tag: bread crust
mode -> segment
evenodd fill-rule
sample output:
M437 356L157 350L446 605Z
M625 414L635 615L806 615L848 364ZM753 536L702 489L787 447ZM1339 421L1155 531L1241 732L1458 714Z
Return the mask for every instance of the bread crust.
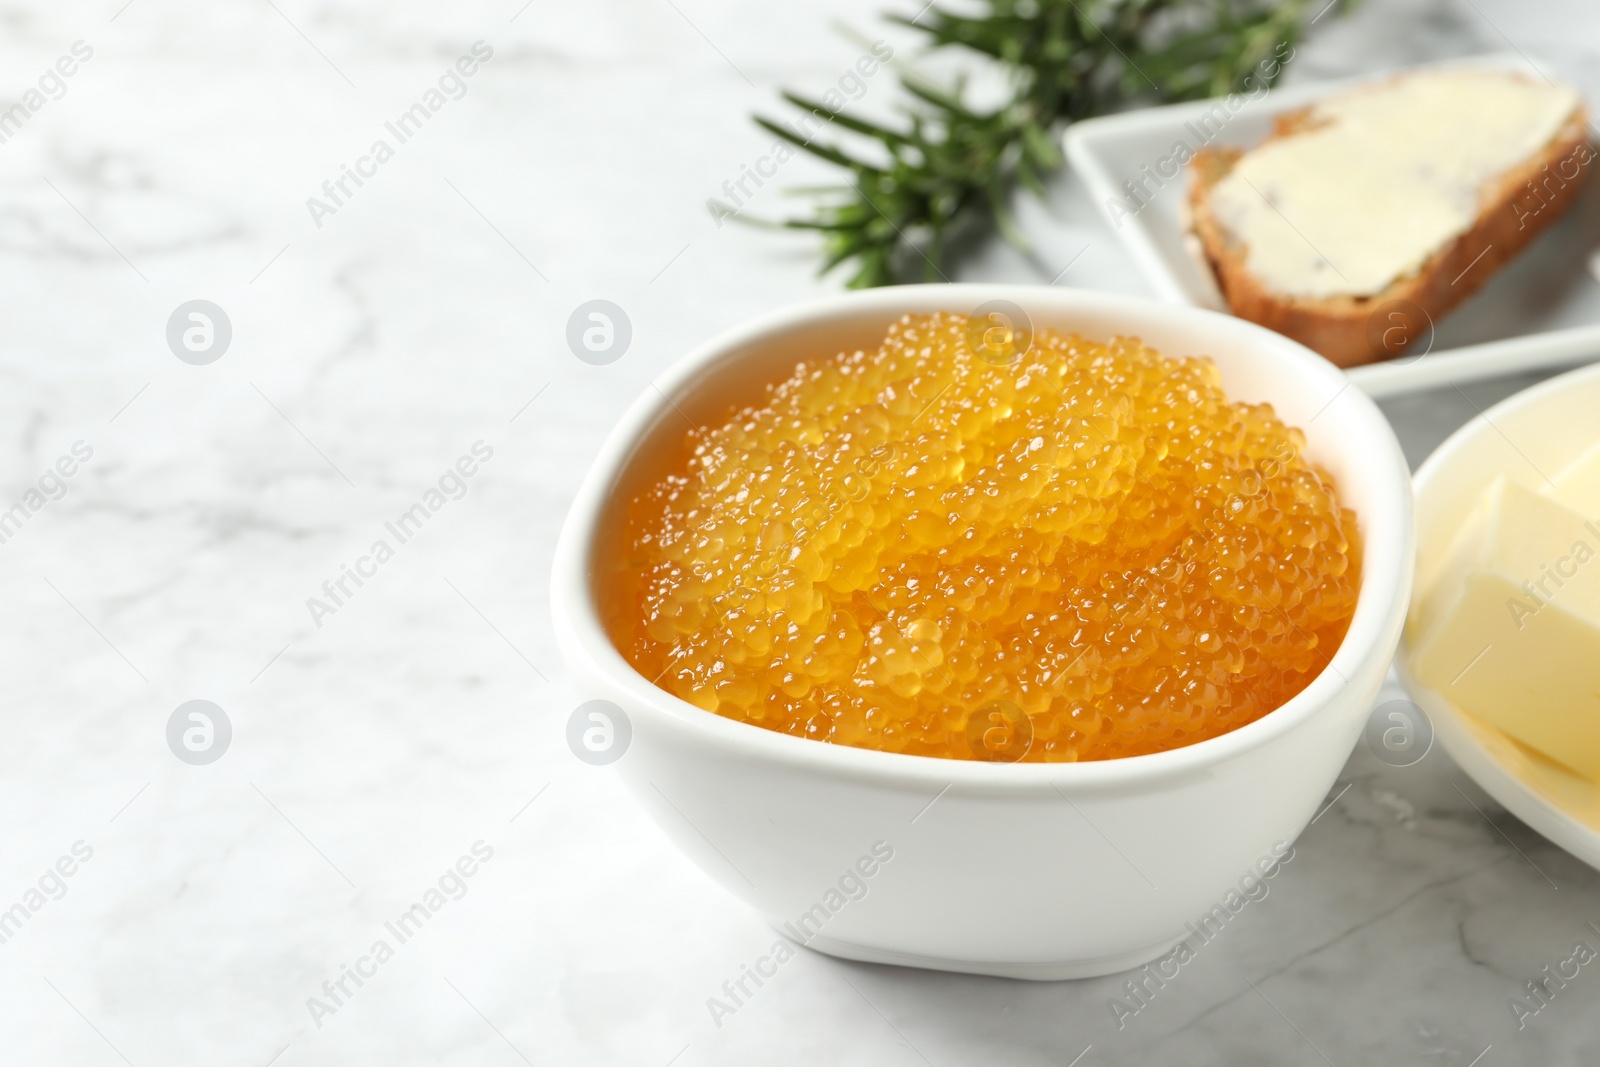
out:
M1190 163L1191 181L1188 194L1191 224L1232 313L1295 339L1345 368L1397 357L1428 341L1433 323L1474 293L1575 202L1596 154L1588 135L1586 110L1580 105L1544 149L1483 187L1477 219L1468 230L1438 250L1415 273L1398 279L1373 296L1294 297L1273 291L1245 265L1246 248L1233 239L1211 210L1210 193L1244 153L1236 148L1202 148ZM1278 116L1270 140L1304 131L1313 125L1311 107Z

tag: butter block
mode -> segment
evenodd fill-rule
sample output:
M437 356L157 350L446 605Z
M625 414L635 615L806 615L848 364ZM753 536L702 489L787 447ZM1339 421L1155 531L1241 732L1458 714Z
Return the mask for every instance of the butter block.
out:
M1584 513L1500 476L1482 493L1474 510L1463 523L1437 575L1417 595L1411 621L1414 646L1434 631L1447 613L1453 611L1474 571L1492 571L1515 577L1517 586L1529 582L1525 597L1549 601L1558 592L1565 598L1584 595L1576 587L1564 592L1558 582L1588 581L1587 591L1600 596L1600 568L1566 578L1558 573L1551 577L1548 568L1572 552L1576 542L1587 539L1591 551L1600 552L1600 533L1586 530ZM1534 583L1541 580L1546 584L1543 593Z
M1492 485L1461 532L1443 568L1420 603L1415 618L1413 668L1419 680L1451 700L1455 706L1591 779L1600 782L1600 526L1555 499L1502 479Z

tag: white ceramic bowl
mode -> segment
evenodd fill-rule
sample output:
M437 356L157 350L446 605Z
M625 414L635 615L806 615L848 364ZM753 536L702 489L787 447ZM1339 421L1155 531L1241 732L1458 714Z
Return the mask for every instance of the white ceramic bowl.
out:
M845 295L783 310L721 335L683 358L630 408L603 446L570 511L555 556L552 597L557 633L581 692L619 705L631 721L632 743L615 767L672 840L711 876L793 938L835 956L923 967L1039 979L1082 977L1132 968L1164 953L1305 827L1351 752L1398 641L1411 585L1413 541L1408 470L1392 431L1373 403L1324 360L1289 339L1240 320L1205 310L1050 287L941 285L900 287ZM1234 732L1181 749L1133 758L1076 764L996 764L893 754L803 740L707 713L651 685L614 648L597 617L593 580L599 532L612 520L613 489L633 458L681 437L689 420L725 418L728 391L749 397L764 383L785 377L799 358L876 346L890 322L906 312L971 311L989 300L1012 300L1039 326L1075 331L1092 338L1135 334L1169 355L1205 354L1217 361L1232 399L1271 403L1287 422L1305 429L1311 457L1336 475L1343 500L1358 512L1365 548L1357 611L1330 668L1281 708Z
M1547 380L1504 400L1458 430L1435 451L1417 472L1416 485L1419 589L1427 589L1442 566L1456 534L1486 487L1500 475L1538 492L1545 488L1545 476L1553 476L1594 444L1598 433L1594 413L1600 406L1600 367L1588 367ZM1481 787L1526 824L1590 865L1600 869L1600 787L1516 742L1502 732L1456 709L1446 697L1417 681L1409 668L1410 633L1403 639L1396 664L1408 693L1425 710L1444 749Z

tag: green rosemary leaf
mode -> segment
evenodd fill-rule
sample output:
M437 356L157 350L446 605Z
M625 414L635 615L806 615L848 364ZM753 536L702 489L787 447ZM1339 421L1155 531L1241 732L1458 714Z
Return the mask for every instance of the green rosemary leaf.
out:
M1011 97L991 111L968 104L963 77L944 87L913 70L900 73L900 86L907 99L904 125L895 126L852 117L797 94L782 94L787 104L873 146L872 158L854 155L835 140L824 143L760 115L754 119L764 130L847 173L852 183L803 190L815 199L811 216L784 220L784 227L820 233L823 241L823 273L851 263L850 287L875 287L912 277L943 278L945 252L955 231L981 215L1004 239L1025 247L1007 206L1015 187L1042 194L1045 177L1062 164L1056 138L1065 123L1135 104L1216 96L1275 83L1315 2L1319 11L1326 0L982 0L959 11L934 3L913 18L891 13L887 21L920 33L933 48L958 48L1001 66Z

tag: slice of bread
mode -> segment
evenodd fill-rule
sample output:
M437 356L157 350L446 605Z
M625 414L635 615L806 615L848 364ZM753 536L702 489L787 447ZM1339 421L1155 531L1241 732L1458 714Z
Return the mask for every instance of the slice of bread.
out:
M1232 313L1293 338L1344 368L1404 355L1425 342L1438 319L1472 294L1574 203L1596 152L1590 145L1586 111L1579 105L1544 148L1480 187L1477 217L1468 230L1436 250L1420 268L1371 295L1306 297L1277 292L1247 266L1247 251L1212 210L1211 192L1246 153L1237 148L1202 148L1190 162L1189 222ZM1317 128L1314 109L1306 108L1278 116L1268 142Z

